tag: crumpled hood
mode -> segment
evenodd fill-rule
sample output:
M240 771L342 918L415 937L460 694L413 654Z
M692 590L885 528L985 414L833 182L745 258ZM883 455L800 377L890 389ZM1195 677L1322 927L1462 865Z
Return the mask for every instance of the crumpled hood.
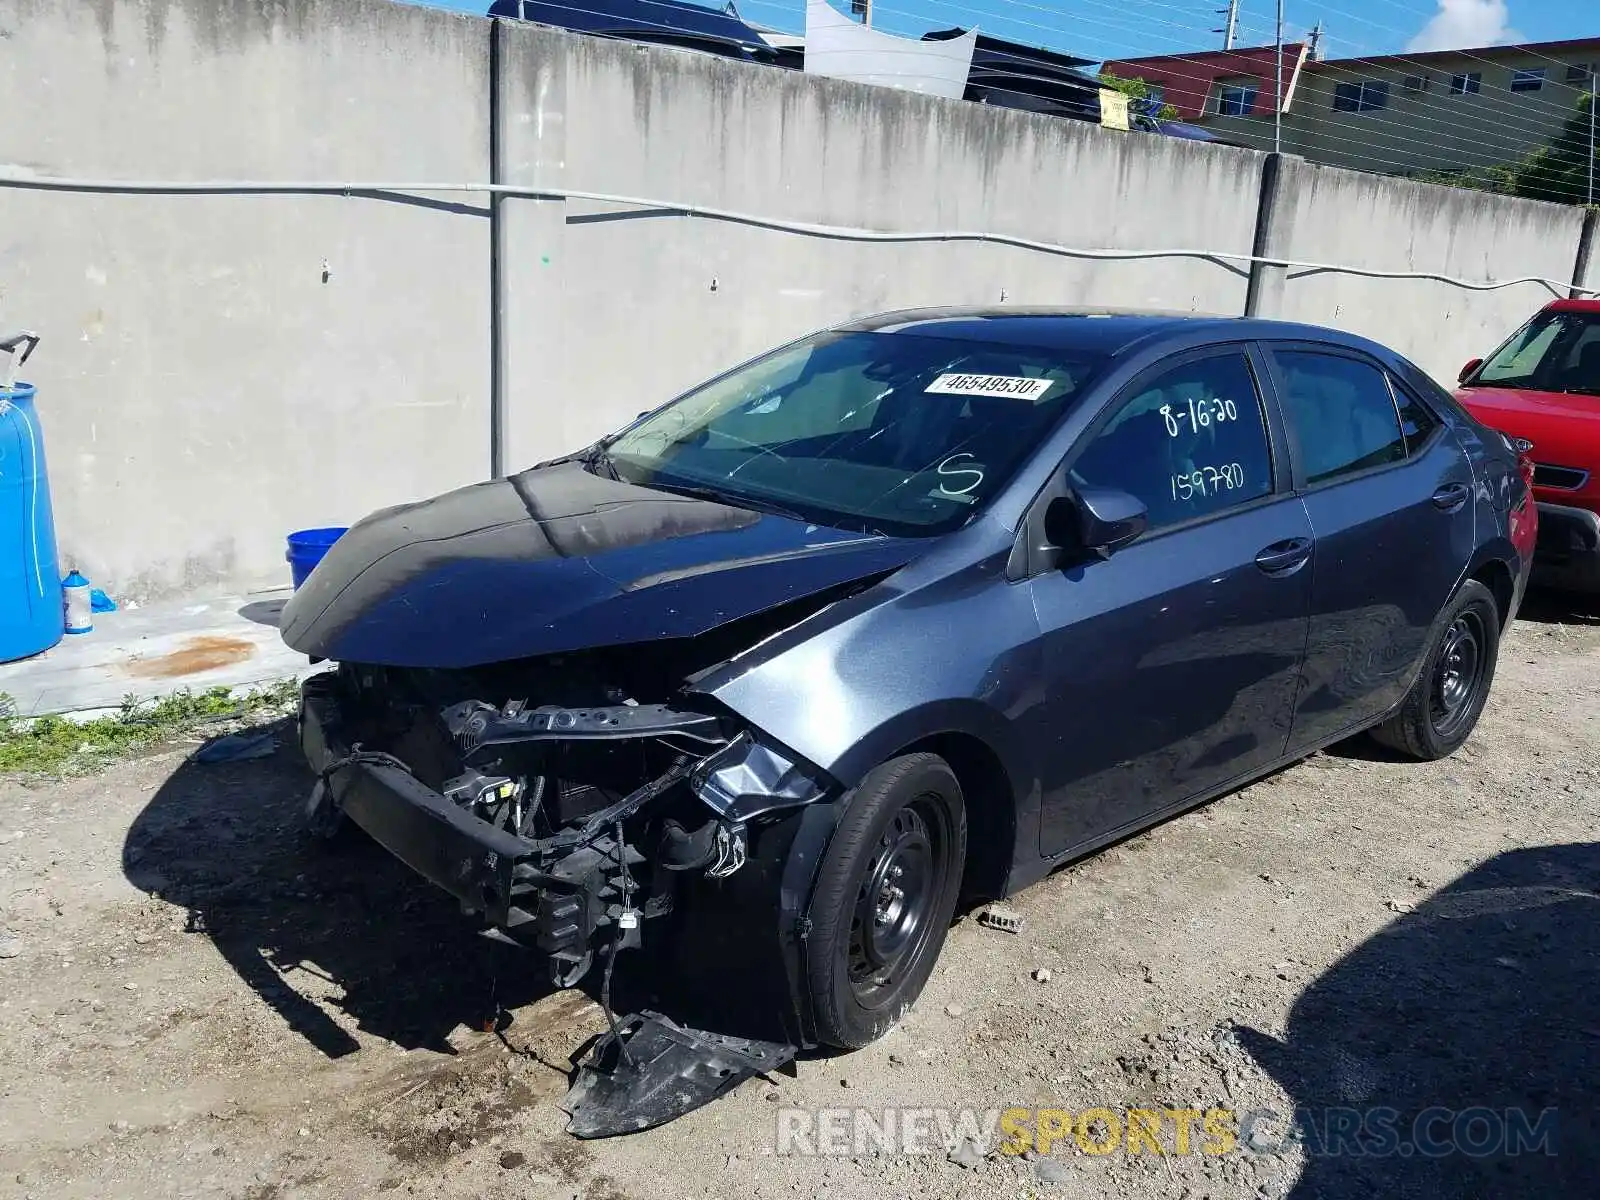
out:
M281 632L289 647L318 658L391 666L457 668L575 649L696 635L732 620L838 585L897 568L919 555L923 541L859 534L623 483L592 474L573 461L457 490L424 502L379 511L360 522L336 542L282 612Z

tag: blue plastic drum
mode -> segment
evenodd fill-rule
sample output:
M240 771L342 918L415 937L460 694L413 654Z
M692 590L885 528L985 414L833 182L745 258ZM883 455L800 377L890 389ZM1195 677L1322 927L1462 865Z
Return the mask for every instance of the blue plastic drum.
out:
M54 646L64 635L64 612L43 436L34 405L35 387L23 383L0 388L0 662L31 656Z

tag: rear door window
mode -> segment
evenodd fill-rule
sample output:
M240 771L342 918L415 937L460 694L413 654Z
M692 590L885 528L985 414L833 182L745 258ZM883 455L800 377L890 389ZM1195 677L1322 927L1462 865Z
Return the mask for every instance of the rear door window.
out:
M1258 389L1246 354L1237 350L1192 360L1143 380L1084 448L1071 469L1075 484L1116 489L1132 494L1146 505L1152 530L1233 508L1271 492L1273 483L1268 434Z
M1296 431L1307 484L1314 485L1406 459L1407 442L1389 385L1382 371L1374 365L1341 355L1304 351L1274 351L1283 379L1283 397L1287 414ZM1419 441L1426 438L1426 429L1417 430Z

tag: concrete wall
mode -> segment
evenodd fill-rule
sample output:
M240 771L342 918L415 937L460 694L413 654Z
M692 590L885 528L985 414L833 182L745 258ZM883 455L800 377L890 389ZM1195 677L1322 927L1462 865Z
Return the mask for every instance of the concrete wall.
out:
M488 466L490 229L484 197L462 197L466 212L329 196L131 196L0 189L0 326L32 326L45 339L25 373L39 385L62 555L125 598L284 577L283 536L290 529L349 521L376 507L481 478ZM131 179L487 179L489 142L488 22L390 3L316 0L15 0L0 9L5 62L0 81L0 170Z
M1589 293L1600 293L1600 246L1595 243L1600 240L1600 209L1589 211L1584 226L1584 242L1577 256L1575 285Z
M816 327L887 307L972 303L1114 305L1211 312L1243 311L1247 269L1203 257L1114 262L976 242L874 243L642 207L556 199L117 194L0 188L0 326L32 325L47 338L28 373L41 387L62 551L115 594L135 598L284 579L282 535L297 526L345 522L381 505L433 493L488 474L493 437L509 470L580 446L719 368ZM9 68L0 73L0 111L28 116L0 123L0 171L132 179L477 181L614 193L751 212L775 219L885 230L983 230L1083 248L1191 248L1248 255L1255 236L1264 156L575 35L366 0L15 0L0 19ZM1268 251L1291 257L1477 277L1572 274L1581 220L1576 212L1284 162ZM1533 285L1490 294L1328 273L1267 272L1259 311L1355 328L1393 343L1445 380L1550 295Z
M1430 272L1471 279L1506 280L1532 276L1571 281L1583 219L1583 210L1344 171L1286 158L1282 162L1268 255L1284 259L1388 270ZM1277 278L1264 289L1261 315L1339 327L1371 337L1400 351L1442 382L1450 383L1467 359L1485 354L1540 306L1564 292L1532 283L1491 291L1474 291L1435 281L1374 279L1344 272L1292 269L1272 272Z
M807 223L907 230L984 230L1080 247L1199 246L1249 254L1262 155L1105 131L1078 123L535 28L506 26L501 37L505 182L700 203ZM1247 283L1243 269L1200 260L1096 262L983 243L876 244L801 235L710 219L590 203L506 200L511 462L526 462L583 443L726 365L823 325L886 308L950 304L1099 304L1222 312L1240 312Z

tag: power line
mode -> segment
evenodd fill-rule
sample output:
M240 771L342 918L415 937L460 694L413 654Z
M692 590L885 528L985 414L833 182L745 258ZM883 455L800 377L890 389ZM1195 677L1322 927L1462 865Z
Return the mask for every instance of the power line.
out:
M1320 11L1349 19L1378 30L1405 37L1406 31L1321 3ZM1412 54L1449 54L1503 70L1504 63L1473 53L1468 49L1431 52L1417 51ZM1573 65L1536 50L1533 43L1504 47L1516 50L1548 63L1565 69ZM1428 64L1402 53L1398 54L1365 54L1357 58L1384 58L1427 69ZM1433 16L1398 3L1397 0L1382 0L1403 11L1427 18ZM1328 41L1336 41L1362 49L1360 45L1346 39L1330 36ZM1600 55L1600 46L1595 52Z
M1542 106L1554 119L1556 128L1538 124L1528 117L1505 111L1491 114L1460 111L1454 114L1462 132L1437 133L1426 136L1414 134L1407 122L1365 113L1361 120L1372 127L1395 131L1388 140L1401 147L1407 142L1436 148L1441 140L1449 146L1477 148L1482 143L1473 136L1473 130L1500 135L1509 128L1525 135L1526 148L1520 152L1509 147L1506 153L1524 157L1557 136L1569 115L1569 106L1561 102L1533 98L1527 93L1514 93L1507 87L1491 83L1488 92L1519 96L1517 103ZM1370 144L1364 139L1345 137L1323 130L1319 136L1324 142L1340 142L1370 151ZM1173 54L1139 55L1213 69L1216 63ZM1370 153L1363 154L1368 160L1415 169L1415 164L1399 159L1384 158ZM1243 121L1268 120L1241 114L1232 119ZM1407 62L1403 56L1382 56L1393 62ZM1480 86L1477 95L1485 90Z
M1368 162L1379 163L1398 168L1397 175L1416 172L1417 164L1409 159L1387 157L1366 139L1324 133L1323 140L1353 147L1355 153ZM1413 134L1404 123L1385 118L1367 116L1364 121L1370 125L1400 131L1389 139L1391 145L1383 147L1403 154L1406 143L1435 147L1438 138L1426 138ZM1038 100L1038 93L992 84L985 84L992 92ZM1234 119L1262 128L1273 125L1272 119L1242 115ZM923 16L885 7L879 4L878 11L918 20L927 20ZM1184 62L1199 66L1209 65L1184 55L1159 55L1173 62ZM1079 19L1123 32L1134 32L1110 22L1089 17ZM1468 134L1463 137L1444 135L1447 141L1470 146L1479 145ZM563 5L568 11L590 15L610 15L575 5ZM667 32L682 33L677 26L664 22L645 23ZM1020 18L1009 18L1016 23L1041 29L1046 27ZM1024 3L1020 0L1008 0L1017 8L1036 9L1040 6ZM927 0L937 6L963 11L951 4L944 4L937 0ZM1469 163L1443 169L1460 170L1471 169ZM1155 7L1170 8L1174 6L1149 0ZM1504 121L1485 127L1497 130L1504 127ZM1164 40L1178 41L1168 35L1156 34ZM905 53L915 53L914 47L907 46ZM1151 31L1146 27L1142 32L1148 37ZM1100 2L1097 7L1115 7Z
M1468 124L1489 132L1498 132L1508 126L1524 130L1532 136L1542 138L1549 135L1543 127L1508 113L1495 117L1478 117L1468 113ZM1122 32L1137 32L1150 36L1149 26L1145 25L1136 30L1130 30L1125 26L1080 15L1079 19ZM1054 15L1056 10L1023 0L998 0L998 2L1017 8L1046 13ZM1078 3L1123 13L1126 6L1109 3L1104 0L1078 0ZM1426 70L1437 70L1401 55L1369 55L1394 62L1421 66ZM1199 60L1179 55L1140 55L1136 57L1161 57L1198 66L1207 65ZM1144 0L1144 6L1177 11L1186 11L1161 0ZM1276 30L1263 30L1265 44L1260 49L1271 49L1275 43ZM1039 29L1047 28L1037 23L1014 17L1006 17L1009 21ZM1480 62L1500 69L1502 64L1467 53L1467 59ZM924 0L932 6L959 10L958 6L937 0ZM1491 85L1491 90L1527 97L1531 93L1513 93L1499 85ZM1548 56L1538 55L1547 61L1565 68L1568 64ZM1161 33L1160 40L1182 44L1181 40ZM1540 100L1532 103L1549 104L1552 108L1559 107L1564 110L1564 105ZM1393 32L1403 32L1371 22L1363 22ZM1167 25L1179 29L1184 29L1175 22L1169 21ZM1327 10L1340 14L1338 9ZM908 12L899 15L912 16ZM1253 30L1259 27L1249 26Z
M1489 132L1501 132L1509 121L1511 127L1525 129L1531 136L1546 137L1548 132L1538 126L1508 114L1506 120L1469 116L1468 124ZM1079 20L1121 32L1134 32L1183 45L1184 41L1166 34L1152 34L1148 23L1135 30L1103 19L1079 15ZM1055 10L1023 0L998 0L1011 7L1052 14ZM1077 0L1080 4L1121 13L1126 7L1104 0ZM1160 55L1141 55L1137 57L1159 57L1203 67L1209 64L1183 55L1164 54ZM961 12L965 11L961 6L941 0L924 0L930 6ZM1006 17L1008 21L1031 28L1052 31L1036 22L1017 17ZM1160 0L1144 0L1145 6L1176 11L1185 11ZM916 17L901 10L892 10L879 4L877 10L907 17ZM1450 138L1465 145L1477 146L1470 138ZM1374 123L1399 124L1388 118L1373 118ZM1354 144L1364 144L1358 139L1344 139ZM1423 144L1432 144L1432 139L1417 139ZM1169 22L1165 25L1180 29L1176 22ZM1260 48L1270 49L1270 45Z
M1480 143L1471 137L1472 131L1499 134L1509 129L1523 133L1536 146L1549 138L1554 131L1527 116L1505 111L1489 114L1466 109L1453 114L1463 132L1459 134L1441 133L1417 139L1432 146L1440 136L1448 141L1476 147ZM1491 82L1485 86L1480 79L1478 90L1467 95L1483 94L1516 96L1518 105L1532 105L1543 109L1558 119L1566 114L1570 106L1566 102L1534 97L1532 93L1512 92L1509 87ZM1180 55L1146 54L1141 58L1156 58L1212 69L1216 65ZM1338 67L1356 73L1359 63L1367 60L1351 60L1322 64L1311 76L1323 75L1328 67ZM1368 115L1365 120L1378 126L1401 126L1406 124L1393 118ZM1399 56L1384 56L1393 64L1404 64L1409 61ZM1426 70L1438 74L1437 66L1426 66ZM1272 50L1271 45L1259 49Z
M1439 136L1455 146L1476 149L1481 143L1470 131L1475 128L1484 133L1500 133L1507 125L1507 121L1467 113L1466 130L1459 134L1446 134L1427 137L1415 134L1405 122L1386 117L1366 116L1365 123L1401 131L1394 140L1402 145L1407 141L1432 148L1437 145ZM1371 153L1370 143L1364 138L1323 133L1324 140L1358 148L1368 160L1413 170L1416 166L1408 160L1389 158ZM1550 132L1525 121L1521 124L1510 119L1511 126L1528 132L1530 140L1547 138ZM1204 68L1215 65L1182 55L1164 54L1151 56ZM1134 32L1111 22L1086 16L1081 20L1123 32ZM1234 119L1269 125L1273 124L1273 118L1241 115ZM1183 43L1167 34L1153 34L1146 25L1139 32L1165 41ZM1005 0L1014 7L1044 11L1039 6L1019 0ZM877 11L908 17L915 15L880 4ZM1103 0L1079 0L1095 7L1121 10ZM924 0L931 6L959 10L959 6L938 0ZM1040 29L1045 27L1022 18L1010 17L1014 23ZM1170 5L1156 3L1156 7L1170 8Z

